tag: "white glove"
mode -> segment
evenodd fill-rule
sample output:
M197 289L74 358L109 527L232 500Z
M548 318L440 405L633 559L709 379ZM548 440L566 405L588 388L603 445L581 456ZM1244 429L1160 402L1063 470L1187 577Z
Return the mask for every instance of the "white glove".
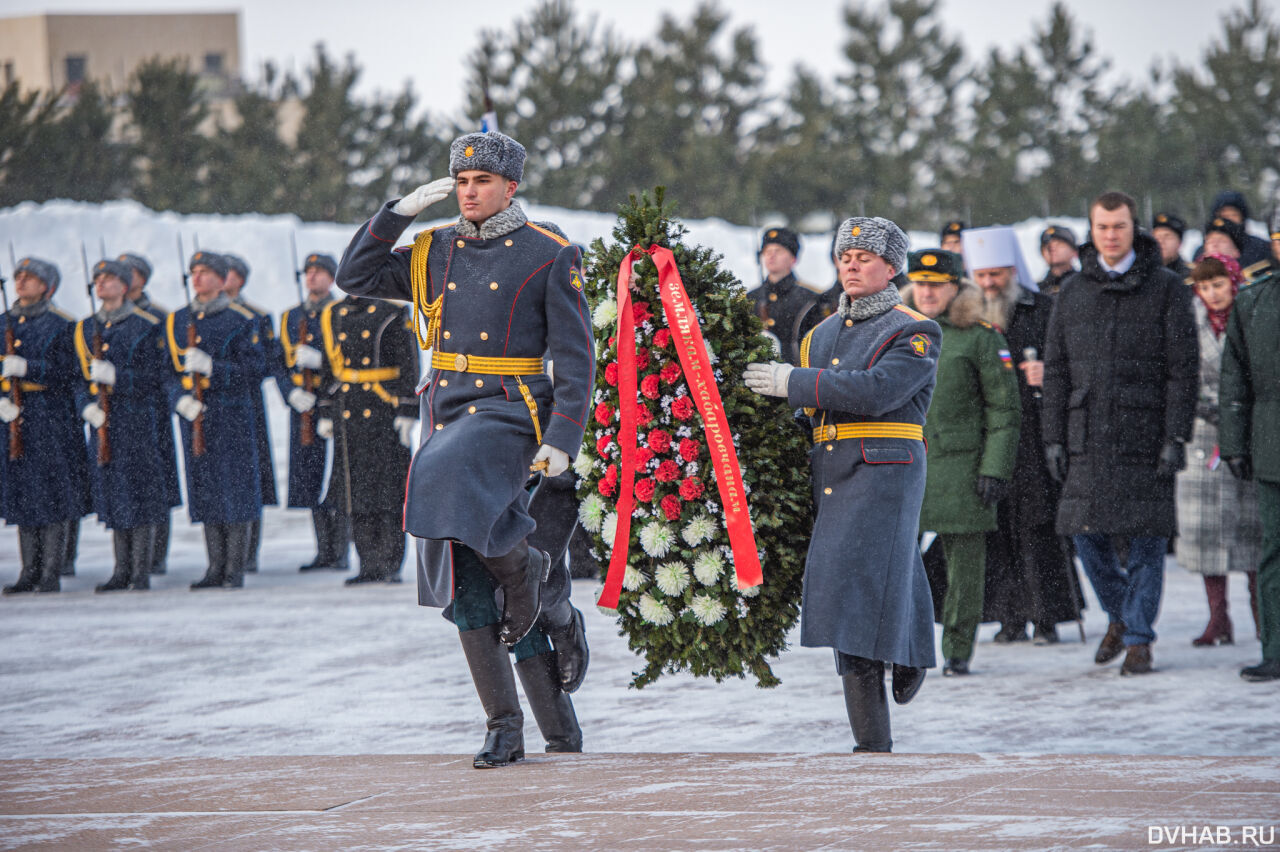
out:
M301 388L294 388L290 392L286 400L289 406L300 414L309 411L315 407L317 400L316 395Z
M445 177L420 186L396 202L392 209L397 214L408 216L416 216L423 210L446 197L453 188L455 182L453 177Z
M197 400L192 395L184 395L178 401L175 406L176 412L185 419L190 422L194 421L201 413L205 408L204 404Z
M794 366L785 363L771 362L766 364L756 363L749 364L744 372L743 377L744 382L749 389L761 395L787 398L788 394L788 377Z
M330 439L333 435L333 421L328 418L321 418L316 425L316 434L323 439Z
M18 377L25 377L28 371L28 363L26 359L16 354L11 354L4 357L2 366L0 366L0 376L5 378Z
M554 478L567 470L569 463L569 457L565 452L551 445L542 444L533 460L534 468L544 461L548 464L543 472L548 478Z
M185 357L184 366L185 371L199 373L209 377L212 373L213 361L208 354L197 348L194 347L187 350Z
M393 424L399 435L399 441L406 448L413 449L412 434L413 427L417 422L415 418L404 416L398 416L393 419Z
M295 364L298 369L320 369L323 365L323 357L320 351L308 345L300 345L295 352Z
M90 380L99 384L114 385L116 382L116 370L113 364L108 361L97 359L93 359L90 364Z
M8 397L0 397L0 421L7 423L11 423L20 416L21 408L13 403Z
M106 421L106 414L97 403L90 403L84 407L81 413L83 419L95 428L101 429Z

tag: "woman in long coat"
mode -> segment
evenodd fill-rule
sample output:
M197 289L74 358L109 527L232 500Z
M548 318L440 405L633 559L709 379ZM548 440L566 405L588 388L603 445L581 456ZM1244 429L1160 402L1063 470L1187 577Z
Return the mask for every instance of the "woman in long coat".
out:
M1208 626L1191 644L1201 646L1233 643L1233 626L1228 613L1227 576L1230 571L1246 573L1256 628L1257 624L1257 569L1260 557L1261 527L1254 483L1235 479L1220 461L1218 441L1220 367L1227 319L1243 277L1237 261L1224 255L1207 254L1196 264L1191 277L1198 298L1195 305L1200 352L1200 386L1192 438L1188 448L1188 468L1177 476L1177 505L1179 536L1177 559L1184 568L1203 575L1210 613Z

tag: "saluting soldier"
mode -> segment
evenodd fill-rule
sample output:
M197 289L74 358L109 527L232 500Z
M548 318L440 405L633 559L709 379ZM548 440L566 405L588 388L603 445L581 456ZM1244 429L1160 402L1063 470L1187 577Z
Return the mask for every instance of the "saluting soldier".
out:
M176 442L174 436L172 413L167 398L162 394L153 398L158 412L157 429L157 441L162 467L162 482L167 504L171 508L182 505L181 485L178 474ZM129 265L131 272L128 298L135 306L157 318L163 324L171 310L150 299L144 289L152 276L152 266L146 258L136 253L123 253L117 259ZM166 511L165 515L155 527L152 574L166 574L171 528L171 512Z
M934 388L941 338L938 324L904 305L892 279L907 268L907 237L892 221L878 218L852 218L842 223L834 251L844 292L837 313L820 323L803 342L800 368L781 363L747 365L743 382L756 393L785 398L792 407L803 408L813 429L812 477L816 516L804 577L801 645L833 648L857 751L891 751L892 741L884 681L886 664L891 662L894 700L903 705L917 693L928 667L935 665L931 593L917 545L918 523L925 486L924 422Z
M93 266L93 284L101 301L99 311L76 325L74 341L82 381L77 386L77 407L90 427L89 447L93 508L101 522L113 532L115 560L113 576L95 591L148 590L154 564L155 528L171 509L164 491L155 486L165 475L158 438L162 415L167 429L168 411L159 412L154 401L163 394L168 358L159 318L139 308L127 298L131 268L123 261L104 259Z
M0 418L4 442L0 449L0 512L7 524L18 526L22 568L17 583L3 587L4 594L59 591L62 569L66 559L69 526L87 513L87 456L82 423L74 409L75 357L72 344L73 319L50 303L61 277L55 264L28 256L18 262L14 276L17 301L3 318L5 331L13 331L13 345L0 362Z
M243 577L250 555L250 526L261 515L261 496L252 395L265 369L254 315L222 292L228 268L222 255L200 250L190 258L193 302L166 318L166 334L173 373L169 377L169 396L181 422L189 516L193 523L203 523L209 564L205 576L190 588L243 587Z
M350 296L326 306L320 316L320 334L327 360L318 433L335 441L326 505L336 508L345 516L360 562L358 575L344 581L348 586L372 582L399 582L405 547L401 513L418 407L415 391L420 367L407 308L382 300Z
M526 150L509 136L493 132L463 135L450 145L450 174L388 204L357 232L341 263L337 282L346 291L374 297L412 300L420 346L433 349L431 377L421 393L423 439L410 471L404 515L406 530L424 541L419 566L419 603L432 606L449 606L487 719L488 737L472 764L477 768L499 767L524 758L523 717L506 646L514 648L517 670L549 751L581 751L581 733L568 693L579 685L587 662L581 615L568 602L568 574L559 563L556 591L548 591L549 555L528 543L536 524L529 512L531 465L551 478L564 472L582 443L594 372L594 348L578 249L549 228L530 222L514 196L523 172ZM417 213L446 197L456 184L461 215L455 224L418 233L413 248L390 250ZM554 380L544 371L544 355L554 360ZM494 601L498 587L504 592L502 612Z
M269 313L244 299L241 293L249 276L249 268L243 259L234 254L222 253L228 267L224 290L233 303L248 310L254 315L258 340L264 356L264 372L250 393L254 411L255 436L257 444L259 478L263 506L278 505L273 455L265 408L265 399L261 381L276 374L283 358L276 338L273 319ZM250 527L250 557L246 567L246 573L258 572L258 558L261 542L261 514Z
M290 439L287 507L310 509L317 543L317 555L310 563L300 566L300 570L348 570L349 530L346 510L334 498L322 504L326 456L332 440L316 434L319 417L316 408L326 365L322 351L321 314L334 300L332 289L338 264L329 254L312 253L304 260L303 271L307 295L302 303L285 311L281 320L281 359L275 367L275 374L280 393L290 407Z
M777 341L783 358L794 365L799 363L799 342L802 338L802 321L819 300L820 290L798 280L794 273L800 249L799 235L784 227L774 227L764 232L758 259L766 274L761 285L747 293L764 325L765 331Z

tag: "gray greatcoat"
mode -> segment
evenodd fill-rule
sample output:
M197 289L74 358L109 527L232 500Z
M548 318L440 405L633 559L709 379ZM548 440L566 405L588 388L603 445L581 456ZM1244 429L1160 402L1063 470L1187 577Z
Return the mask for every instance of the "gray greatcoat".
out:
M442 297L440 350L472 357L547 358L555 362L555 382L546 372L521 377L536 402L543 441L575 458L582 441L594 378L594 349L588 303L583 293L579 248L546 228L526 221L515 203L505 216L523 223L496 237L465 237L454 224L435 230L428 258L428 302ZM420 603L435 605L446 603L452 561L447 558L450 542L459 542L488 557L506 554L534 531L536 523L530 512L529 468L538 446L530 413L515 377L435 369L420 390L423 440L411 464L405 502L405 530L420 539L432 540L420 547ZM393 213L391 201L358 231L338 267L337 285L347 292L377 298L412 300L409 247L391 250L413 218Z
M807 558L802 605L801 645L831 647L844 654L920 667L935 666L932 598L917 544L919 518L926 477L925 445L919 440L895 437L867 437L815 443L811 455L815 524ZM901 304L867 320L852 320L838 312L820 323L805 340L803 366L790 372L787 398L792 405L805 408L811 427L850 423L897 423L923 426L934 387L941 335L938 324Z
M1177 476L1177 512L1179 536L1176 561L1185 569L1208 575L1221 575L1231 571L1253 572L1258 569L1262 533L1255 484L1235 479L1219 458L1218 441L1220 367L1225 338L1215 337L1203 301L1196 299L1195 304L1200 350L1200 389L1191 442L1187 446L1187 468Z

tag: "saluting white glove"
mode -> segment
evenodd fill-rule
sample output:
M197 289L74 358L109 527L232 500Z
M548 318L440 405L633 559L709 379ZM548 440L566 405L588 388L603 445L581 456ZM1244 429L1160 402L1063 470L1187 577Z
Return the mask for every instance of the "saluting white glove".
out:
M20 377L26 376L28 371L28 363L26 359L16 354L9 354L4 357L2 366L0 366L0 376L5 378Z
M446 197L453 188L455 182L453 177L444 177L420 186L396 202L392 209L397 214L408 216L416 216L423 210Z
M286 400L289 406L300 414L309 411L315 407L317 400L316 395L301 388L294 388L290 392Z
M412 432L414 426L417 422L415 418L404 416L398 416L393 419L393 424L399 435L399 441L405 448L413 449Z
M295 364L298 369L320 369L323 365L323 357L321 352L313 347L306 345L300 345L295 352Z
M316 434L323 439L330 439L333 435L333 421L328 418L321 418L316 425Z
M533 467L545 461L547 466L543 473L549 478L553 478L565 472L569 465L569 456L563 451L548 444L542 444L533 460Z
M211 376L213 365L213 360L208 354L201 350L193 347L187 350L184 362L184 367L185 371L199 373L207 376Z
M114 385L116 382L116 370L114 365L107 361L99 359L93 359L90 364L90 380L99 384Z
M174 406L177 413L189 422L193 422L201 413L205 408L204 404L197 400L191 395L183 395Z
M106 421L106 414L97 403L90 403L84 407L81 413L83 419L95 428L101 429Z
M6 423L10 423L17 419L21 412L21 408L13 403L8 397L0 397L0 421Z
M761 395L787 398L788 394L788 377L794 366L789 364L777 362L768 363L752 363L748 365L743 375L744 384L751 390Z

